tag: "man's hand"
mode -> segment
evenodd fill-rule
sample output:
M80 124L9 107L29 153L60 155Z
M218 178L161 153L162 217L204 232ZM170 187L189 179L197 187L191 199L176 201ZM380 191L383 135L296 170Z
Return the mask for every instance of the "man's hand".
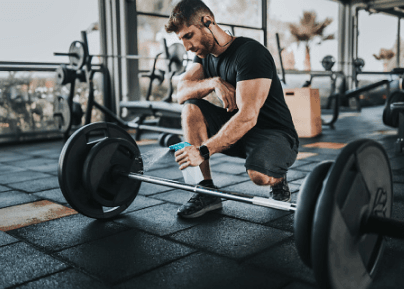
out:
M180 170L182 170L188 167L189 166L199 166L204 160L205 159L201 156L198 148L194 146L187 146L182 149L175 152L175 160L180 166Z
M218 97L222 100L224 109L227 109L227 112L230 112L236 109L237 109L235 90L235 88L229 83L225 81L219 77L215 77L216 78L213 78L214 82L215 92Z

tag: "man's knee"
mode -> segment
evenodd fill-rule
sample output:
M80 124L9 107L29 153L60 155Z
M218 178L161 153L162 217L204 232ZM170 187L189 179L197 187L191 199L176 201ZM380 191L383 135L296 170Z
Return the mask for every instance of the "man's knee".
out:
M195 104L189 103L185 103L185 104L183 107L181 115L182 119L182 121L188 123L192 123L205 122L205 119L202 112L199 107Z
M247 172L250 178L256 185L260 185L263 186L268 185L272 186L275 185L281 181L282 181L282 178L278 178L272 177L256 171L252 170L247 170Z

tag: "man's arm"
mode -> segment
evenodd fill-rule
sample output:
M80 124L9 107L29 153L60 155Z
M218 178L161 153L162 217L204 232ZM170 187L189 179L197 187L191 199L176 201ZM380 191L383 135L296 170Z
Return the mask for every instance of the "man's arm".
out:
M243 137L250 129L254 127L257 122L259 112L267 97L272 81L271 79L264 78L254 79L237 82L236 100L239 111L221 128L217 134L209 139L204 143L208 148L210 155L224 151ZM195 146L190 146L175 152L176 160L180 166L181 170L189 166L199 166L204 160Z
M186 72L185 72L177 86L177 97L180 104L184 103L188 99L202 98L204 97L214 90L211 79L204 79L204 74L202 65L199 63L194 63L191 68Z
M194 63L190 70L185 73L184 74L177 87L177 97L180 104L184 103L187 99L198 99L203 98L213 91L215 91L217 96L221 99L223 103L223 107L226 108L230 112L237 108L235 97L235 90L233 86L228 83L224 81L219 77L209 78L204 78L203 66L199 63Z
M258 79L252 79L238 82L236 92L236 102L239 110L220 130L217 134L204 143L208 148L211 155L225 150L242 138L246 133L256 125L259 112L265 101L268 96L268 94L272 81L271 79L262 78Z

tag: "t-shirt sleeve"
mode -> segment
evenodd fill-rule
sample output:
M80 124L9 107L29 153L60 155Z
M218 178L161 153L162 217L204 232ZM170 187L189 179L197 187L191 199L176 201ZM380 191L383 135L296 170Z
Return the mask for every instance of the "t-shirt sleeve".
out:
M273 79L276 69L272 58L268 50L258 42L250 42L243 45L240 49L236 64L237 73L236 80L237 82L240 81L252 79L263 78Z
M193 62L196 63L202 64L202 59L195 55Z

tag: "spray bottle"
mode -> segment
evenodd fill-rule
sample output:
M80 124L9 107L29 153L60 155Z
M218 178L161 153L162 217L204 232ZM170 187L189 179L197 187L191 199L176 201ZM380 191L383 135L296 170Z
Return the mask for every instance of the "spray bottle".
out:
M201 171L199 167L200 166L188 166L187 168L182 170L182 172L184 179L185 183L193 185L196 185L204 179ZM169 147L171 151L172 150L177 151L187 146L191 146L192 145L187 142L183 142L175 144Z

